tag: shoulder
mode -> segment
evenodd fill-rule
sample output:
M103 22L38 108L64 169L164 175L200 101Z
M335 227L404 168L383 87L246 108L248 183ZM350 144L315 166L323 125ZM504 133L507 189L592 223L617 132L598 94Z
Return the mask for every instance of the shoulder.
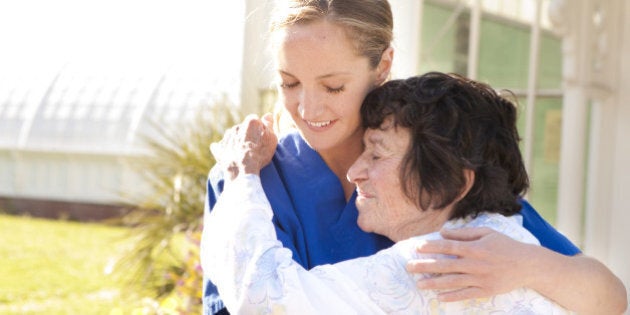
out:
M279 138L277 152L285 152L293 154L297 154L303 152L305 147L311 149L305 141L297 131L290 131L282 134Z
M282 134L279 140L275 155L273 160L276 165L281 168L292 168L297 167L303 170L304 168L321 170L328 168L317 152L313 149L308 144L297 131L292 131L287 133Z
M466 227L487 227L506 235L518 241L533 244L539 245L539 241L526 229L522 226L523 219L521 215L517 214L508 217L497 213L482 213L467 223L462 225Z

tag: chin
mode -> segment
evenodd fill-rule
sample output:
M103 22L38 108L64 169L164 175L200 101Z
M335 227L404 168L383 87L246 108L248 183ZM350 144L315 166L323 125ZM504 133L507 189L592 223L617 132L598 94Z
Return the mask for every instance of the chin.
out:
M357 224L359 228L363 231L368 233L372 233L375 232L373 228L368 224L362 221L360 217L359 217L357 221Z
M328 143L322 139L308 132L304 132L304 130L300 128L298 128L300 136L301 136L310 147L317 151L321 150L323 145Z

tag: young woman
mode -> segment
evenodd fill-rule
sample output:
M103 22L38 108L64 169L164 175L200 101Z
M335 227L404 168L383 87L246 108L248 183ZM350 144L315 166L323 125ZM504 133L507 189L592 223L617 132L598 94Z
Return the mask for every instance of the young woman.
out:
M391 47L393 23L389 3L384 0L350 0L320 1L296 0L287 2L273 21L272 29L277 51L277 71L280 81L279 96L298 131L281 136L271 164L261 170L261 182L274 212L274 222L278 239L291 251L296 262L308 269L321 265L369 255L392 245L392 241L382 236L361 231L357 225L354 185L345 180L346 172L363 150L360 106L368 92L384 83L389 75L394 53ZM487 230L472 230L466 237L457 232L444 232L452 240L428 244L422 250L455 255L461 259L444 261L411 260L408 268L413 272L445 273L444 276L418 282L423 288L446 289L440 298L446 300L495 295L526 285L578 313L618 313L626 307L625 287L601 262L579 255L579 250L543 220L528 204L523 201L524 226L538 238L542 245L560 253L519 243ZM223 187L221 170L215 167L209 174L206 216L210 213ZM207 313L218 313L224 308L222 302L211 282L206 282L204 302Z
M264 163L270 161L276 144L274 135L258 122L250 119L250 125L237 133L252 144L244 149L236 142L220 144L222 151L243 157L241 167L226 168L228 179L226 189L209 217L202 252L208 256L203 268L216 282L229 310L239 314L267 314L272 313L307 314L489 314L496 312L511 314L569 314L566 310L530 289L522 288L486 299L467 300L462 302L440 303L435 290L417 290L414 278L405 269L406 261L419 258L414 248L424 240L439 238L439 228L484 227L491 228L521 242L537 244L536 239L521 226L517 213L521 207L519 200L529 183L518 145L519 136L516 127L516 107L489 87L454 75L431 73L418 77L388 82L367 95L362 111L364 124L367 128L364 136L365 150L348 170L348 179L357 186L358 224L362 230L381 234L397 242L394 246L367 257L316 267L308 271L291 259L291 253L276 238L271 220L273 213L257 176Z

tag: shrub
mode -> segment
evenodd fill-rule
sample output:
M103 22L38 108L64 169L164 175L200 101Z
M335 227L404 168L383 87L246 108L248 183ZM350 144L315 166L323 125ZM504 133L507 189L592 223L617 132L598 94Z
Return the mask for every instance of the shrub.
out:
M165 127L154 124L157 136L145 138L149 154L133 162L133 167L149 186L147 192L137 196L125 196L132 211L122 219L125 224L131 226L127 249L116 265L115 273L129 283L147 288L152 299L152 303L145 303L144 310L162 314L184 314L201 313L202 277L199 260L199 244L201 232L207 174L215 162L209 150L210 143L220 140L225 130L240 121L241 115L236 112L231 104L225 102L209 107L202 107L199 113L193 121L182 125Z

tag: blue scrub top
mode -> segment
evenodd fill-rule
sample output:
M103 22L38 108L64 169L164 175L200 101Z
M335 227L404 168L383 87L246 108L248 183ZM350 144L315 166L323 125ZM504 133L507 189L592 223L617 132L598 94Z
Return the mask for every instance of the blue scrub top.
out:
M301 137L298 133L294 132L281 138L272 162L261 171L261 181L274 213L273 222L275 226L278 239L293 252L293 259L308 270L318 265L335 263L340 261L370 255L393 244L391 240L383 236L361 231L357 224L358 212L355 205L356 192L347 203L342 188L338 179L321 158ZM543 219L530 204L522 200L523 207L521 211L525 228L538 238L543 246L566 255L575 255L581 251ZM223 188L222 174L219 169L213 168L209 174L206 213L210 212ZM214 285L209 281L204 281L204 314L216 314L224 307Z

